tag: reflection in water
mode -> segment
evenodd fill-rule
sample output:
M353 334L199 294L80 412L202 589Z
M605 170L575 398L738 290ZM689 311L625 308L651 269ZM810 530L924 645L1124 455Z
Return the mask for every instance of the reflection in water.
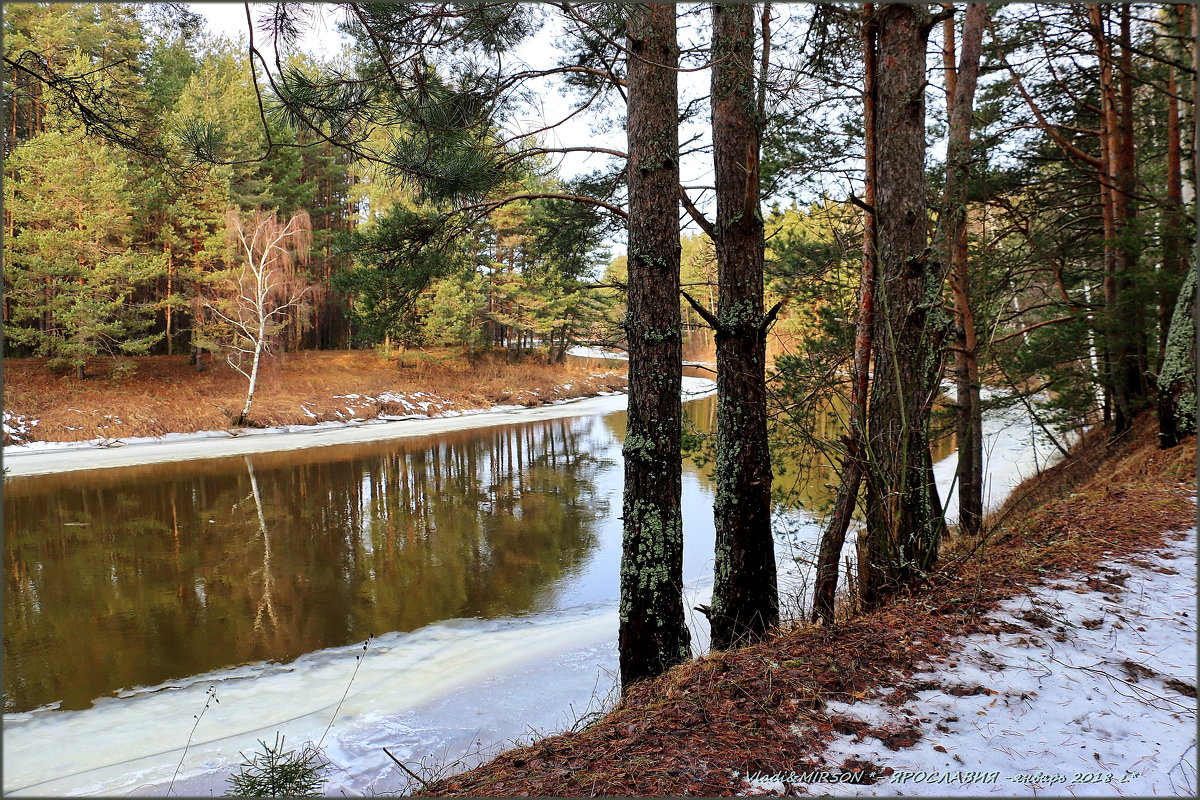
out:
M840 482L840 459L831 447L849 431L846 420L847 404L840 396L834 396L823 406L809 410L811 439L805 436L799 444L792 435L775 436L776 431L772 429L772 496L777 508L802 508L818 516L825 514L832 507ZM716 396L685 405L684 427L694 434L692 447L684 447L692 454L691 463L710 485L714 478L715 457ZM930 446L932 461L936 463L953 454L956 448L952 420L935 415ZM937 404L935 410L944 410L944 405ZM623 431L624 414L619 419ZM616 420L617 415L611 415L609 419Z
M62 709L83 708L121 688L149 685L257 659L288 661L308 651L349 643L377 632L413 630L441 619L496 616L541 611L554 600L554 585L579 568L596 544L596 521L609 515L607 495L598 495L594 479L617 444L592 417L484 429L382 444L9 480L5 491L5 712L20 711L59 701Z
M615 603L620 545L621 442L627 417L622 412L468 430L412 439L139 467L9 479L5 488L5 712L17 712L53 703L77 710L121 689L158 684L235 665L264 660L288 662L310 651L349 644L386 631L413 631L437 621L468 617L493 618L546 611L601 601ZM685 582L712 572L711 461L684 465ZM833 470L820 458L806 464L778 463L774 487L810 509L820 509L832 496ZM699 434L715 426L715 396L685 404ZM837 437L836 414L826 414L824 435Z

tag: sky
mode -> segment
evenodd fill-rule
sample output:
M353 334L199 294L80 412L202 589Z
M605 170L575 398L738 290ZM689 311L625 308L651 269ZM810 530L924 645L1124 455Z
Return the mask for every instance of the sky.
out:
M543 143L553 148L579 143L623 151L627 142L619 125L612 132L596 133L593 120L581 115L541 135ZM234 39L246 34L248 28L242 3L192 3L189 8L205 17L210 32ZM534 130L567 115L569 98L560 93L556 86L547 81L538 94L538 107L531 108L513 124L520 129ZM303 50L319 57L336 57L344 40L335 30L339 11L326 7L310 33L302 39ZM535 69L549 66L556 48L554 42L559 29L551 23L515 52L515 58ZM604 157L593 154L567 154L559 157L557 165L562 175L568 177L599 168ZM700 185L713 183L711 163L706 156L693 156L682 161L685 182ZM681 74L681 99L704 94L708 79L707 72ZM250 4L256 21L272 4ZM623 109L617 106L612 113L623 113ZM681 131L681 139L687 138L689 132Z
M235 40L241 35L247 34L247 27L244 5L240 3L215 2L217 3L194 3L188 4L191 10L205 17L209 30L216 34L223 35ZM324 8L321 16L311 35L305 37L302 44L306 51L319 56L333 56L339 51L340 38L335 29L336 16L332 9ZM269 9L272 4L251 3L251 9L257 23L259 13Z

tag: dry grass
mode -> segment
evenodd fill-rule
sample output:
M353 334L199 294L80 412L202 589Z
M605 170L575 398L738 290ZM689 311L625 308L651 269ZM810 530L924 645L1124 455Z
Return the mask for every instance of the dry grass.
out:
M421 794L464 796L710 796L743 793L749 788L739 775L834 770L888 773L890 769L855 760L828 764L824 756L825 745L838 733L878 739L893 750L910 746L924 734L918 724L876 727L829 711L826 703L882 696L889 703L901 703L923 687L911 677L931 661L941 662L948 677L954 676L954 642L962 635L992 630L998 625L985 615L1005 599L1024 593L1030 585L1079 571L1092 572L1100 561L1161 546L1168 531L1194 526L1195 438L1169 451L1157 451L1152 418L1144 418L1124 440L1109 444L1100 434L1086 439L1066 462L1015 492L1013 503L994 518L993 536L968 559L949 559L924 587L832 627L799 625L755 646L692 660L656 680L633 686L613 712L594 725L506 753L484 766L423 787Z
M534 405L621 389L627 384L624 377L613 372L599 373L579 363L549 365L530 359L512 363L502 354L488 354L470 364L457 350L412 351L386 359L371 351L308 351L284 354L265 363L249 419L252 425L273 426L411 413L400 404L374 399L381 393L404 394L427 393L419 399L430 404L423 412L433 416L444 411L485 408L498 404ZM146 436L227 428L245 401L246 379L221 362L206 360L204 371L197 373L184 356L135 357L136 373L126 377L113 376L111 359L90 359L87 379L52 375L42 359L6 359L4 363L4 408L6 413L38 421L37 426L27 426L23 441L69 441ZM4 445L14 443L5 432Z

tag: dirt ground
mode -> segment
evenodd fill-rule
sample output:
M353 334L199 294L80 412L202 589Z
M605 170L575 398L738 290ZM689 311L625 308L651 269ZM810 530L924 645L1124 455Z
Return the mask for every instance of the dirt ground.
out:
M373 351L305 351L280 355L264 363L248 421L255 426L291 425L413 413L414 406L427 415L507 404L531 406L625 388L624 375L574 362L551 366L533 358L514 362L502 354L486 354L471 362L455 349L428 349L383 357ZM5 359L3 364L5 445L34 441L77 441L226 429L245 403L247 380L221 361L206 360L198 373L185 356L150 356L132 358L137 370L126 376L112 374L115 359L90 359L85 380L50 373L43 359ZM407 405L394 398L404 394Z

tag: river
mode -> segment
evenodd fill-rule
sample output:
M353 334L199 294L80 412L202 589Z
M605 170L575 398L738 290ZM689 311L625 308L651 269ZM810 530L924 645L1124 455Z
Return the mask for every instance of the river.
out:
M4 791L16 794L163 794L174 779L174 794L221 794L224 775L263 740L282 733L290 745L319 740L332 765L327 792L357 794L397 791L408 783L381 748L412 764L478 760L521 739L568 728L613 699L625 396L587 400L573 416L442 432L436 435L179 462L9 478L5 488L5 690ZM685 581L691 608L710 594L713 539L711 469L688 460L684 472ZM1014 468L1029 471L1049 450L1015 414L987 422L994 506ZM803 593L817 530L810 511L780 508L778 553L785 597ZM698 431L711 430L716 400L711 395L684 404ZM827 496L828 470L818 464L803 501L818 506ZM706 628L696 613L691 620L696 651L706 647ZM951 456L937 464L944 494L954 465Z

